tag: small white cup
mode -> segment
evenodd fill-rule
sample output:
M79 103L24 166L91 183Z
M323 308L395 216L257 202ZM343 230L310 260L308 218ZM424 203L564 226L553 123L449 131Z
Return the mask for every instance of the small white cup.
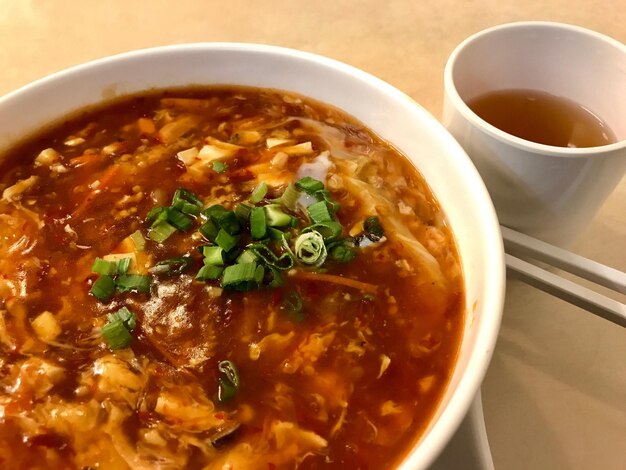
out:
M593 216L621 179L626 169L626 46L604 35L575 26L549 22L522 22L502 25L479 32L462 42L449 57L444 74L444 100L443 123L464 148L478 169L489 191L502 224L557 245L570 245ZM533 89L570 99L590 110L604 121L617 137L617 143L589 148L565 148L534 143L506 133L484 121L468 107L467 102L480 95L502 89Z

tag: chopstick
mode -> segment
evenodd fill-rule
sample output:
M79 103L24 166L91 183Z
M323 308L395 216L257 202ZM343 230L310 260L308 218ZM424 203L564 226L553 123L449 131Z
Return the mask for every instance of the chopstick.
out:
M611 289L622 294L626 294L626 274L616 269L606 266L516 231L507 227L501 226L506 254L505 257L507 268L513 276L537 288L621 326L626 328L626 305L543 269L516 256L528 257L540 262L544 262L575 275Z

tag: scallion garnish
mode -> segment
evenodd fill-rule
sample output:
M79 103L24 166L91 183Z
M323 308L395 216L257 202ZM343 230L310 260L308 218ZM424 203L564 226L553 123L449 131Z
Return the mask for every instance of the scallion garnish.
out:
M227 209L220 205L214 205L202 211L203 215L210 219L219 227L232 235L238 234L241 230L241 226L234 212Z
M313 195L320 201L325 201L329 209L332 213L336 213L340 208L340 204L335 201L329 191L325 189L318 191Z
M219 161L214 161L212 164L212 169L217 173L221 173L225 172L228 168L228 166L226 163Z
M274 288L282 286L284 282L283 276L279 270L273 266L267 265L269 277L269 280L265 280L267 286Z
M165 221L162 221L152 226L148 234L149 238L158 243L162 243L164 241L177 231L176 228Z
M171 275L180 274L187 270L190 267L192 260L190 256L181 256L167 259L160 261L154 266L148 270L151 274L164 275Z
M234 213L240 221L247 222L249 219L252 207L247 204L241 203L236 206Z
M114 294L116 285L114 279L109 275L101 275L93 284L90 291L96 298L102 302L107 302Z
M342 240L329 245L328 248L329 256L333 261L341 263L346 263L351 261L357 256L357 252L354 248L354 244L344 240Z
M255 262L258 258L256 254L251 250L250 249L246 249L240 254L236 260L236 262L240 264L242 263L246 263Z
M276 228L272 227L268 227L267 231L269 236L271 240L278 241L282 241L283 238L290 239L291 235L289 232L284 232Z
M298 189L302 191L312 195L318 191L323 190L324 186L323 182L308 176L306 176L296 182L295 184Z
M204 265L224 266L224 249L219 246L205 246L201 249L204 256Z
M251 235L253 239L259 240L265 237L267 230L266 217L266 213L263 207L255 207L251 209L250 218L250 229Z
M270 249L265 245L261 243L256 243L248 246L247 249L252 252L267 265L282 270L287 270L292 268L294 264L293 258L289 252L285 252L279 257Z
M172 206L174 208L185 214L188 214L196 216L200 213L203 205L201 200L193 193L183 188L178 188L175 192L173 197Z
M137 230L130 235L130 239L133 241L136 251L142 252L145 248L146 241L143 235L140 230Z
M280 198L274 200L275 203L278 203L290 210L296 210L296 204L300 195L298 190L295 185L290 183L286 188Z
M247 263L241 263L226 267L224 270L221 283L223 288L242 291L253 290L259 287L264 277L264 267L254 262L249 262Z
M119 320L123 322L125 327L130 331L134 329L136 325L136 315L132 312L126 307L123 307L119 310L111 314L107 314L107 318L109 322L113 322Z
M314 230L320 233L327 242L331 241L338 237L342 232L342 228L341 224L333 220L327 220L329 221L322 222L308 226L301 231L304 233Z
M371 216L366 218L364 222L364 229L367 237L374 242L378 242L384 235L384 230L377 216Z
M312 230L298 236L295 241L295 255L297 260L303 264L310 265L317 267L321 266L327 258L327 252L323 237L319 232Z
M191 227L193 223L193 219L179 210L174 208L167 208L167 222L174 227L179 230L183 231L187 231Z
M152 280L150 276L139 275L135 274L125 274L117 277L115 281L118 291L122 292L122 293L126 292L133 291L141 293L150 293L151 282Z
M127 347L132 341L131 331L136 327L136 316L128 308L124 307L114 313L107 315L108 323L102 328L101 332L103 337L111 349L119 349Z
M209 264L202 267L198 272L195 279L202 281L215 280L219 278L224 270L224 268L220 266L212 265Z
M264 207L266 214L266 222L267 226L274 227L282 227L287 226L291 223L292 217L282 211L279 204L269 204Z
M153 207L148 213L145 219L147 224L153 223L153 225L161 221L166 220L166 215L163 215L167 209L166 207Z
M232 249L237 245L238 241L238 237L232 235L222 228L219 231L215 239L215 243L220 247L226 252L230 251Z
M101 332L103 337L111 349L121 349L126 347L131 344L133 337L120 319L109 323L108 323L102 328Z
M280 310L292 319L298 323L304 320L305 317L303 311L303 301L301 296L296 290L287 292L283 298L280 305Z
M107 275L112 276L118 273L118 261L108 261L100 258L96 258L92 267L91 271L98 274L103 275Z
M308 215L314 223L321 223L329 221L332 221L332 217L325 201L318 201L307 208Z
M219 229L216 225L212 220L207 220L207 222L200 226L199 230L202 235L206 238L212 242L214 242L217 235L219 231Z
M249 198L250 203L255 204L261 201L266 195L268 190L268 186L265 182L261 182L252 192Z
M240 386L240 379L238 371L235 365L232 361L226 360L218 363L218 368L221 374L218 383L218 401L223 402L232 399L235 395Z

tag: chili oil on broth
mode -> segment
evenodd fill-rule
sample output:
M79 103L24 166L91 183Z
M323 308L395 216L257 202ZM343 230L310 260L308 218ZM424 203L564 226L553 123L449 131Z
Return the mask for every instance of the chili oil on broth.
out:
M398 464L428 425L452 372L463 329L463 283L456 247L441 210L423 179L407 159L355 120L332 107L283 92L250 88L216 87L151 92L87 110L15 148L2 161L0 215L0 403L3 410L0 431L0 461L5 468L221 468L228 463L234 468L389 468ZM329 259L320 268L298 265L283 273L284 285L245 291L222 289L219 280L202 282L194 279L203 262L198 246L210 244L197 230L204 220L200 215L188 231L177 230L161 244L151 240L145 219L151 208L169 205L177 188L185 188L200 197L203 207L220 204L230 210L245 202L262 182L268 189L261 205L281 196L289 184L307 175L322 181L340 207L334 217L342 226L342 237L362 237L353 260L343 263ZM118 292L106 303L89 293L99 276L91 271L95 259L118 253L132 257L130 272L152 278L150 293ZM125 307L137 317L129 347L111 350L101 333L109 315ZM236 365L240 383L232 399L219 401L223 360ZM186 272L169 276L151 274L157 262L186 254L190 266ZM377 216L385 236L376 242L363 238L365 218ZM142 252L131 235L139 231L146 242ZM293 212L301 226L308 224L302 210ZM293 298L301 299L302 309L293 308ZM214 157L227 167L214 167Z

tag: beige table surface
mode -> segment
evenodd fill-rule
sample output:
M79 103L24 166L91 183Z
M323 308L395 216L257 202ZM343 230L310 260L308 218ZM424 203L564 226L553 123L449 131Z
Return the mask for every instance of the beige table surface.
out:
M499 23L523 20L554 20L581 25L605 33L626 44L626 0L505 0L293 1L127 0L0 0L0 95L57 70L103 56L144 47L196 41L241 41L281 45L318 53L355 65L387 81L410 95L438 118L441 114L443 69L447 57L455 45L472 33ZM527 286L509 282L504 319L496 351L483 388L485 417L496 469L626 469L626 331ZM626 271L626 182L625 178L574 246L579 253Z

